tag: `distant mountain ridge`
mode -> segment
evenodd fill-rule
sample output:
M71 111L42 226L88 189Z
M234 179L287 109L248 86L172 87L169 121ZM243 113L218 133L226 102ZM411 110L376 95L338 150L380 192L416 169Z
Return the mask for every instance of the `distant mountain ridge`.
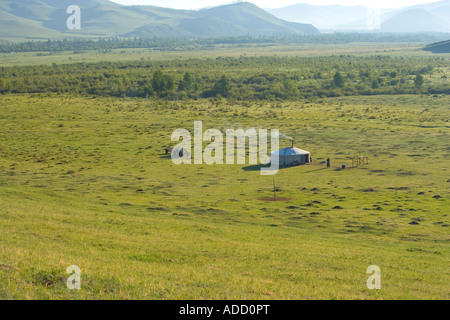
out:
M368 30L374 27L370 22L376 12L372 9L362 6L345 6L339 5L319 6L298 3L287 7L275 9L268 9L268 12L282 19L289 21L300 21L314 25L323 31L334 31L338 30L343 31ZM379 30L389 32L450 32L450 0L443 0L432 3L418 5L395 9L380 9Z
M317 34L320 32L312 25L285 21L248 2L243 2L196 11L172 9L152 6L125 6L106 0L6 0L0 2L0 38L66 37L70 35L82 36L173 37L212 37L258 35L284 35ZM69 16L66 11L69 5L78 5L81 9L81 16L82 26L81 30L67 30L66 23Z

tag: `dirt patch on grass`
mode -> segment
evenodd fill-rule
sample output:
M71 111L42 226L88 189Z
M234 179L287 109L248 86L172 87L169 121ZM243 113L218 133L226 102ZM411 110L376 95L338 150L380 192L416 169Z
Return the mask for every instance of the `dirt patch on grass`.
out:
M409 187L390 187L386 189L390 190L394 190L399 191L409 190Z
M0 264L0 269L13 270L18 270L18 269L12 266L7 265L3 264Z
M60 274L60 272L56 270L53 270L49 271L40 271L34 274L33 276L32 283L36 285L41 285L47 287L48 287L60 284L64 284L66 279L64 275Z
M398 173L397 174L397 175L402 176L412 176L416 175L412 172L400 172Z
M293 200L290 198L282 198L278 197L276 198L272 197L268 197L266 198L261 198L257 199L260 201L271 202L282 202L286 201L285 202Z

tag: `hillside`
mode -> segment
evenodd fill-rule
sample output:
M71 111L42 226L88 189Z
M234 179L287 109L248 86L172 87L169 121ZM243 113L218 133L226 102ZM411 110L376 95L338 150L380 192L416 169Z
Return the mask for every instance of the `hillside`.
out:
M445 41L432 44L423 49L426 51L429 51L435 53L450 53L450 40L447 41Z
M193 37L213 37L255 35L296 34L314 34L320 32L311 25L283 21L252 4L244 2L197 11L168 9L152 6L124 6L105 0L77 1L77 5L81 7L81 30L67 30L66 21L69 16L66 12L68 6L74 3L70 0L21 0L13 1L9 0L0 2L0 38L32 38L65 37L69 35L88 36L125 36L174 37L184 36Z
M443 26L435 16L429 12L423 9L412 9L400 13L391 18L383 23L381 27L382 31L397 32L414 32L442 30Z
M320 28L326 28L347 23L350 23L354 21L356 17L365 17L367 14L367 8L360 6L345 6L339 5L319 6L302 3L276 9L268 9L268 12L284 20L296 22L301 21L305 23L310 23Z
M178 36L203 36L210 37L225 36L258 35L289 34L313 34L318 33L317 29L311 25L288 22L281 20L252 4L244 2L197 11L185 11L175 10L160 12L156 11L154 7L145 7L145 11L147 15L158 15L162 18L157 21L141 27L125 35L128 36L156 36L162 32L169 35ZM136 12L142 9L139 5L132 8Z
M59 35L55 30L53 30L46 28L39 22L30 20L15 16L9 13L4 11L0 11L0 38L9 38L32 37L54 37Z
M297 4L277 9L268 9L269 12L281 19L294 22L299 21L312 24L323 30L369 30L368 23L370 17L374 14L373 10L363 6L321 5ZM380 19L382 31L393 32L450 32L450 0L444 0L432 3L395 9L380 9L381 16Z
M191 300L200 299L255 300L349 300L427 300L448 299L448 225L449 192L446 180L448 136L449 96L377 96L329 98L299 106L298 101L281 103L284 109L274 109L273 102L226 102L226 111L218 117L217 104L200 100L176 103L164 100L118 99L72 95L33 96L29 95L7 95L2 98L0 139L1 143L0 224L1 238L0 299L63 300ZM314 153L314 165L281 169L276 178L280 196L290 201L266 202L258 199L272 196L272 178L263 177L249 165L175 165L163 153L174 128L191 128L201 109L206 129L239 123L248 128L258 122L262 128L271 128L275 122L302 147ZM368 290L366 269L371 264L379 264L383 271L382 290ZM82 289L75 292L67 289L67 267L73 263L82 268ZM368 166L340 170L340 163L352 163L347 153L365 152L371 158ZM328 170L319 162L331 155L332 169ZM274 64L268 72L279 69ZM276 119L266 115L278 114Z

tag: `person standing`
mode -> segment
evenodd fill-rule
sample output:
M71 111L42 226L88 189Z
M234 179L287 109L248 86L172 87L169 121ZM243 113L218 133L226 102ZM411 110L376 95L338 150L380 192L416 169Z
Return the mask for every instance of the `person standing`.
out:
M330 168L331 166L331 161L329 157L328 156L327 163L327 168Z

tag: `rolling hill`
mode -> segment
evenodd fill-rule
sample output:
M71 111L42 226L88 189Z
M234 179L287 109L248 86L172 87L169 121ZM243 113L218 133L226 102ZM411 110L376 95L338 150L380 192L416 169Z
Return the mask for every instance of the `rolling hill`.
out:
M334 5L320 6L300 3L277 9L268 9L268 12L282 19L295 22L300 21L313 24L318 27L323 29L332 28L335 26L353 22L356 17L365 17L367 14L367 8L362 6L350 6Z
M268 9L269 12L281 19L294 22L299 21L312 24L323 30L344 30L348 31L357 30L369 30L368 22L373 11L363 6L317 5L297 4L286 7L275 9ZM392 32L450 32L450 0L441 0L433 3L393 9L380 9L380 27L381 31Z
M59 34L54 30L49 29L44 27L42 24L37 21L30 20L19 17L4 11L0 11L0 38L11 38L34 37L55 37Z
M429 51L435 53L450 53L450 40L447 41L445 41L432 44L423 49L426 51Z
M450 0L444 0L428 4L418 5L401 9L394 15L390 17L385 16L381 27L381 31L396 32L450 32Z
M393 17L382 23L381 28L383 31L394 32L430 32L438 30L442 30L444 27L442 23L431 13L424 9L417 8L409 10L403 11Z
M82 30L67 30L66 21L69 16L66 12L67 7L73 4L73 0L8 0L0 2L0 38L33 38L66 37L70 35L85 36L130 36L161 37L213 37L255 35L315 34L320 32L312 25L284 21L250 3L243 2L207 9L194 11L190 10L179 10L150 6L123 6L107 0L77 0L77 4L81 9Z

